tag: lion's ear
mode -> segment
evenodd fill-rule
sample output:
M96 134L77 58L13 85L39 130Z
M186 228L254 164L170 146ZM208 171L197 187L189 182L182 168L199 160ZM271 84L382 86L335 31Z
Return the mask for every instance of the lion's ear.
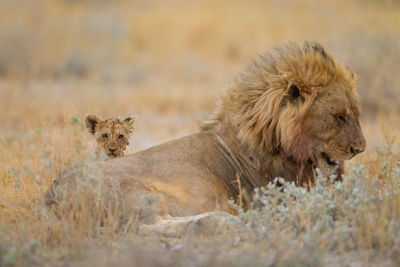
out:
M87 114L85 117L85 125L90 133L93 134L95 134L96 130L96 126L99 125L97 124L103 121L103 119L102 118L95 114Z
M126 128L131 132L132 132L134 128L134 124L137 118L137 115L135 114L132 115L124 119L122 123L123 123Z
M296 84L292 83L291 85L290 83L288 89L287 94L288 96L290 101L293 102L303 101L304 99L304 95L303 97L301 89L296 85Z

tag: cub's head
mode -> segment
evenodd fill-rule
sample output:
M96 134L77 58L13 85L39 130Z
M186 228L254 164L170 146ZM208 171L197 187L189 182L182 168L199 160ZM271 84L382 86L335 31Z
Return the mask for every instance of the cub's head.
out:
M123 156L127 145L129 144L129 139L133 132L134 128L135 116L128 117L121 121L116 118L112 118L104 120L95 114L88 114L85 118L85 124L89 132L95 136L99 147L107 156L111 158L121 156Z

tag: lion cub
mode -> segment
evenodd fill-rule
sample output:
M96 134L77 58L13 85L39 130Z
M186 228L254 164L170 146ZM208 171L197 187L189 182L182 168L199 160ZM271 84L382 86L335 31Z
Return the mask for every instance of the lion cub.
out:
M126 118L122 121L117 118L111 118L104 120L96 114L88 114L85 118L85 124L89 132L95 136L98 145L97 150L105 153L109 158L113 158L125 155L126 146L129 145L129 139L133 132L134 128L134 123L136 119L135 115Z

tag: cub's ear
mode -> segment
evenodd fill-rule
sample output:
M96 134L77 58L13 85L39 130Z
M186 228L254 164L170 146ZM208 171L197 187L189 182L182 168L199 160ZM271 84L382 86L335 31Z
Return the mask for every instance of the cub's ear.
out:
M98 123L103 122L103 119L97 115L95 114L87 114L85 117L85 125L90 133L93 134L95 134L96 130L96 125L97 127Z
M300 88L294 83L290 83L288 87L287 94L288 97L291 102L295 102L304 101L304 96L303 96L301 88Z
M132 115L124 119L122 123L123 123L124 126L131 132L133 132L134 128L134 124L137 118L137 115L135 114Z

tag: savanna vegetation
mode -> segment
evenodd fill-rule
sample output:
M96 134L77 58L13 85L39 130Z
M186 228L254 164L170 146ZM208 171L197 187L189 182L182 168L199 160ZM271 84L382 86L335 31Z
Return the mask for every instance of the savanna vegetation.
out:
M0 266L396 266L400 264L400 1L151 1L106 0L0 0ZM232 203L238 213L217 234L189 235L182 238L138 237L135 231L116 229L112 221L100 225L95 216L85 216L84 209L79 224L67 220L52 221L43 214L43 195L53 178L75 163L97 160L94 156L95 139L84 128L84 115L93 112L107 117L119 116L122 118L136 112L135 131L129 147L128 154L198 131L198 123L213 110L215 102L234 76L257 54L289 41L316 40L358 75L360 100L362 108L361 124L367 141L367 150L349 162L343 183L331 183L329 178L320 177L313 189L298 188L283 182L284 190L272 183L256 191L256 203L249 212ZM94 211L89 206L86 215Z

